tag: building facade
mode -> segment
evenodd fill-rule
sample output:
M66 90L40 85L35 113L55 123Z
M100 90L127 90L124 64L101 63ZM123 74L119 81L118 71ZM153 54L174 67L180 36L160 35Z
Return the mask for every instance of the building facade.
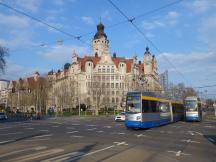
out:
M137 63L136 57L132 58L119 57L115 53L111 54L109 50L109 41L104 31L104 25L100 22L97 26L97 31L92 40L93 51L91 56L80 57L77 53L73 52L72 63L68 64L65 64L64 69L56 71L50 71L48 74L48 79L50 87L48 105L51 106L56 105L60 110L65 109L69 109L74 107L83 102L89 109L97 111L110 107L114 107L116 109L122 109L125 105L125 96L128 91L142 90L151 91L157 91L161 89L159 82L159 76L157 70L157 62L155 56L151 54L149 48L147 47L142 60Z
M7 105L8 99L7 101L8 97L8 91L9 93L8 89L10 81L9 80L5 80L1 79L0 82L0 109L3 109L7 107Z
M162 89L166 92L168 92L169 86L168 74L168 70L166 70L166 71L160 74L160 83L162 87Z

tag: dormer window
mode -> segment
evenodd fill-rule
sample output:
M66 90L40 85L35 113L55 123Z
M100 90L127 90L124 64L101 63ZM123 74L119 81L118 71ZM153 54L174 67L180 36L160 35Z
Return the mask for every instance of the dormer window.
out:
M88 66L91 66L91 63L88 63Z

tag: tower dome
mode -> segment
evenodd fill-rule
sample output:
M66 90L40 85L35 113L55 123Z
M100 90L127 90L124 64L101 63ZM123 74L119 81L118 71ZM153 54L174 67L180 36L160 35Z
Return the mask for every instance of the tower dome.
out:
M101 37L105 37L107 40L107 36L104 32L104 25L100 22L97 26L97 31L95 35L94 34L94 39L100 39Z

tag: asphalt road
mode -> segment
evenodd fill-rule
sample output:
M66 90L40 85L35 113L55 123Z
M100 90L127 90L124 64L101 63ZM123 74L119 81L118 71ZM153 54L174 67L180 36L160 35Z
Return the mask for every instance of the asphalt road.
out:
M0 161L22 162L27 161L31 162L36 161L60 161L93 162L97 161L112 162L194 162L216 162L216 120L206 120L200 123L198 122L192 122L188 123L182 121L164 126L154 128L145 130L127 130L122 122L115 122L112 117L101 117L95 118L62 118L46 120L8 123L0 123Z

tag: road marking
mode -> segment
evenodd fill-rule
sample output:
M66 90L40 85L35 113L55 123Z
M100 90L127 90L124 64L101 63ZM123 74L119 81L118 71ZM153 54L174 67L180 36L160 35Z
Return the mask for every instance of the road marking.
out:
M23 156L13 159L12 160L12 161L21 162L28 161L32 161L38 158L39 158L50 155L55 154L61 152L65 151L63 150L65 149L49 149L51 150L47 150L35 153L28 155Z
M42 150L48 148L45 146L37 146L37 147L22 149L24 150L19 150L7 153L6 154L0 155L0 158L6 157L11 155L19 153L30 150L36 150L37 151Z
M209 128L213 128L214 127L210 125L207 125L203 127Z
M111 126L104 126L104 128L111 128Z
M24 132L13 132L15 133L10 133L0 134L1 136L8 135L21 134Z
M86 130L91 131L98 129L96 128L91 128Z
M50 138L44 138L40 139L40 138L37 139L38 138L34 139L25 140L23 141L28 142L33 141L31 142L37 141L41 141L50 140Z
M77 138L83 138L85 136L78 136L74 135L70 137Z
M181 140L182 142L193 143L199 143L201 142L195 141L193 141L190 139L186 140Z
M58 126L51 126L55 128L58 127L60 126Z
M98 126L96 125L88 125L86 126L93 127Z
M6 144L4 143L14 142L16 140L8 140L6 141L0 141L0 144Z
M189 134L193 135L197 134L202 136L203 134L199 132L193 131L188 131Z
M142 137L148 137L146 135L142 134L135 134L135 136L139 137L137 138Z
M77 156L85 154L82 152L71 152L73 153L69 153L65 154L55 157L41 161L42 162L49 162L53 161L58 162L59 160L59 162L63 161L68 160L72 157L72 158Z
M74 131L70 132L66 132L69 134L73 133L77 133L79 131Z
M53 134L44 134L46 135L41 135L33 137L34 138L40 138L44 137L53 136Z
M165 131L160 131L160 133L165 133Z
M76 126L80 125L81 124L75 123L71 125Z
M86 154L82 152L75 152L69 153L55 157L41 161L44 162L49 162L53 161L58 162L64 161L66 162L73 161L77 159L79 159L83 157L95 154L109 149L113 148L117 146L124 145L129 145L124 141L122 142L115 142L114 141L115 145L113 145L100 149L87 153Z
M50 122L50 124L60 124L60 125L64 123L56 122Z
M95 131L98 133L103 133L105 131Z
M124 141L122 142L112 142L114 143L118 146L123 145L129 145Z
M175 152L177 151L169 151L167 152L173 153L177 156L186 155L192 155L190 154L182 153L182 151L178 150L180 151Z

